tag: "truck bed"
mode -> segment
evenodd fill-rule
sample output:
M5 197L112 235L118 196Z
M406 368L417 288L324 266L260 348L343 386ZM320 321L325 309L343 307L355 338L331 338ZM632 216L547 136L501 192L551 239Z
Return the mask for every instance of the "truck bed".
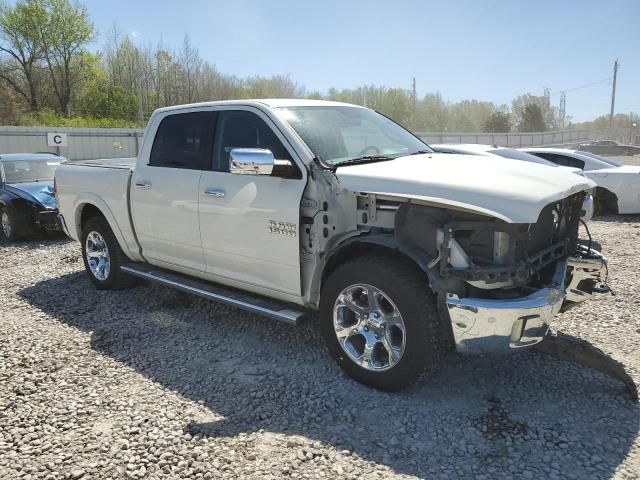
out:
M115 235L127 256L133 260L140 261L139 247L136 240L129 207L129 201L132 175L136 162L135 158L110 159L67 161L60 165L56 171L55 178L60 210L65 220L69 235L79 241L81 237L80 225L85 205L90 205L99 209L111 225Z

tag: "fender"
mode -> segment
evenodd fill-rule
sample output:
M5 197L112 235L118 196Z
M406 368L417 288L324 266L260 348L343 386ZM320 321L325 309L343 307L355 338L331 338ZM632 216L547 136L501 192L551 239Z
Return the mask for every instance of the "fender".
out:
M127 257L133 261L145 261L137 252L137 244L135 244L135 250L131 248L125 236L117 222L113 213L104 200L92 193L86 192L78 195L74 207L75 216L73 225L69 225L70 229L75 229L71 233L75 234L75 238L80 239L82 228L81 221L83 208L87 205L91 205L99 210L106 219L116 238L121 248ZM135 239L131 240L135 243Z
M432 286L441 284L441 279L436 269L429 269L428 265L431 259L425 252L408 244L404 245L398 240L393 232L372 233L367 231L358 235L349 237L334 245L324 257L323 262L316 271L312 283L309 296L312 305L319 305L320 292L323 282L336 266L341 264L344 259L372 252L385 253L391 255L399 255L406 258L416 264L420 269L426 273Z

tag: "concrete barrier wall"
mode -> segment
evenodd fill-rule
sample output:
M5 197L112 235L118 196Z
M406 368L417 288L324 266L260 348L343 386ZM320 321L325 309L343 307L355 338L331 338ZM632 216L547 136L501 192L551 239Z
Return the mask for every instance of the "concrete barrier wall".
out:
M565 131L522 133L451 133L447 132L431 133L418 133L416 134L426 142L434 144L447 143L471 143L488 144L515 148L531 146L556 145L572 144L599 139L601 136L598 132L586 130L565 130Z
M135 129L63 128L31 127L0 127L0 153L20 153L53 152L74 160L80 160L104 158L136 157L144 131ZM47 145L47 133L67 133L67 146L57 147Z

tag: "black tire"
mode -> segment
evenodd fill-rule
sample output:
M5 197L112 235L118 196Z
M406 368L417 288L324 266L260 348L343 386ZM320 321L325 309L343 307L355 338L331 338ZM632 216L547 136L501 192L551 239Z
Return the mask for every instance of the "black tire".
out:
M335 269L326 279L321 292L320 313L320 328L330 354L345 372L357 381L371 387L388 391L397 391L412 385L423 371L437 360L442 352L445 339L442 330L442 325L438 318L435 298L430 291L426 275L413 264L400 258L397 259L380 255L368 255L351 260ZM338 340L334 327L334 307L339 296L346 288L358 284L368 284L380 290L394 303L401 315L406 331L404 352L397 363L386 370L376 371L362 367L347 354Z
M598 216L607 215L618 215L618 210L617 197L612 193L605 189L598 187L595 194L594 199L594 217Z
M123 252L111 228L105 218L100 216L88 219L83 226L82 230L81 243L82 255L86 271L93 284L99 289L103 290L114 289L114 290L128 288L135 284L135 279L121 272L120 267L124 264L130 261ZM110 266L108 274L105 279L100 279L93 273L88 261L87 250L87 237L93 232L98 233L104 240L108 251Z
M0 207L0 238L6 241L16 241L21 237L17 231L17 225L13 214L10 208L4 207ZM10 235L6 235L4 229L2 225L2 218L5 213L11 226L11 231Z

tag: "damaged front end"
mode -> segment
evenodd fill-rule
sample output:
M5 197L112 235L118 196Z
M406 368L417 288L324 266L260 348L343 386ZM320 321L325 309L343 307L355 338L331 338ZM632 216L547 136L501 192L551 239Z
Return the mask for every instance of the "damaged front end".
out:
M410 204L401 205L396 216L396 237L403 250L415 257L423 254L432 287L438 294L448 313L456 349L464 353L500 352L534 345L544 338L555 315L568 306L589 299L593 294L606 292L607 261L600 253L578 242L578 229L584 196L582 192L551 204L544 208L535 224L513 224L481 216Z
M634 401L638 401L638 389L622 364L588 342L550 329L553 319L558 313L599 294L609 292L607 259L591 247L591 238L586 245L577 239L582 194L577 194L547 207L541 212L538 222L532 225L513 224L408 204L400 207L396 219L396 236L404 251L415 257L421 254L433 259L426 264L432 287L438 294L449 318L456 350L462 353L498 353L531 346L541 352L597 370L622 382ZM418 238L422 238L422 250L416 247Z

